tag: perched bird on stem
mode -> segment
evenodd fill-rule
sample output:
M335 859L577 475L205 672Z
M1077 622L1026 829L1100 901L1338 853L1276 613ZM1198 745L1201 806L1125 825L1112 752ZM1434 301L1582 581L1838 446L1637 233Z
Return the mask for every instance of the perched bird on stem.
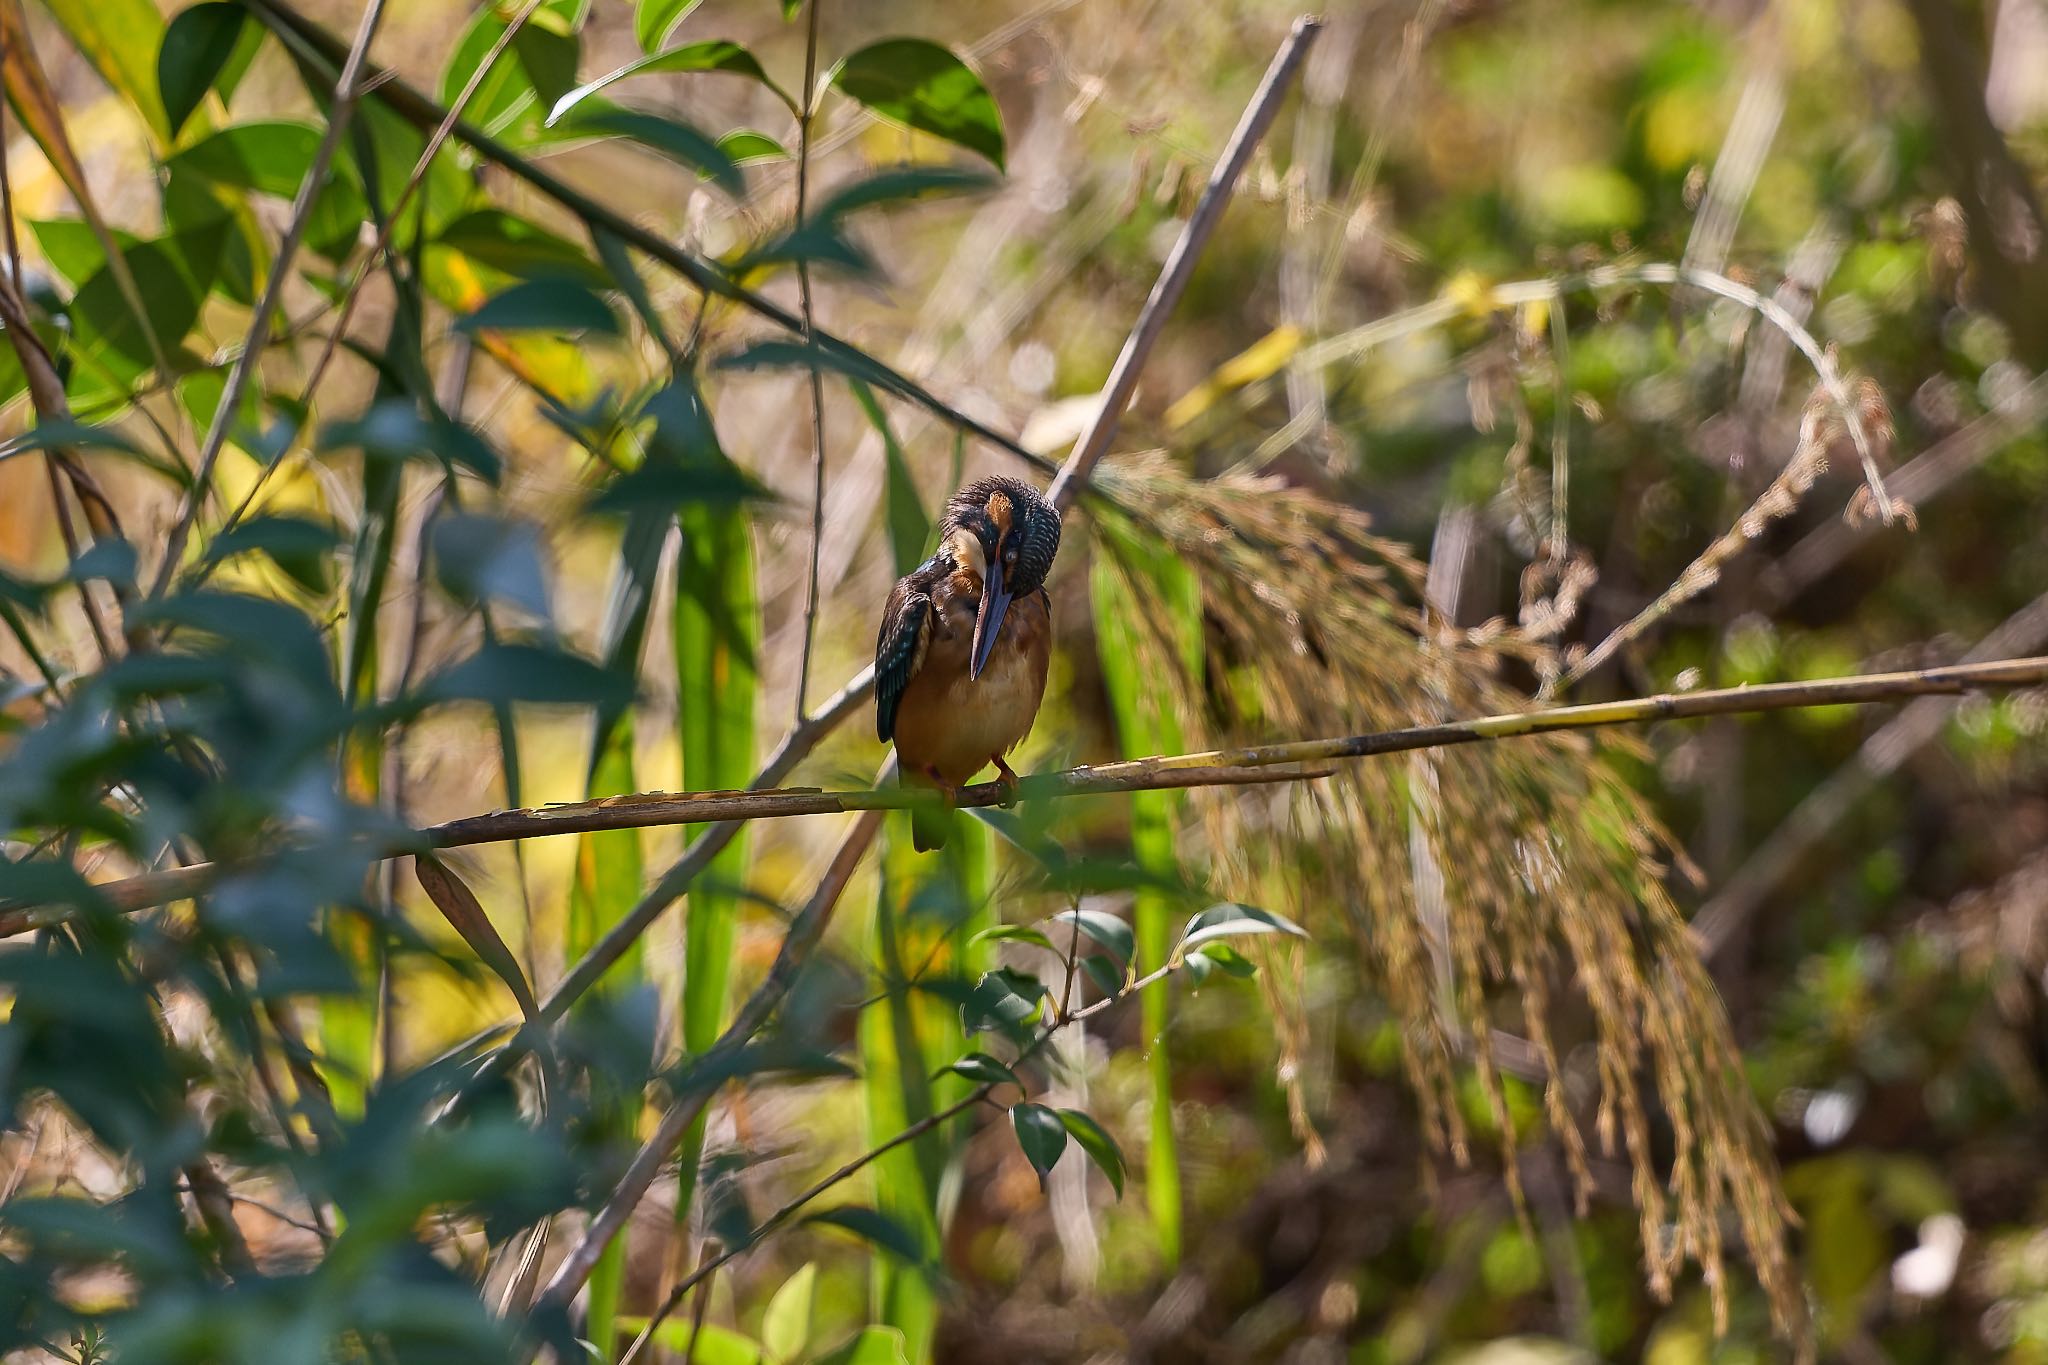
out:
M1042 699L1051 645L1050 601L1043 587L1060 542L1061 515L1034 487L1013 478L990 477L963 486L948 502L940 524L938 550L898 582L888 598L878 637L875 666L878 737L895 743L902 777L936 787L953 801L960 787L991 762L1006 785L1017 781L1004 756L1028 734ZM913 842L920 852L943 846L951 815L947 812L913 812Z

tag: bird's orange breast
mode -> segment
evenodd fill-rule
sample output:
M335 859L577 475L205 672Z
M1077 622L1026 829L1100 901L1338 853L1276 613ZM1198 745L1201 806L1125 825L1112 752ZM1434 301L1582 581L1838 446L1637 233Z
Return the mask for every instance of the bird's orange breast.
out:
M970 574L957 574L934 594L931 642L923 662L904 691L895 726L895 741L903 772L913 776L935 773L945 784L958 786L1019 744L1029 732L1042 699L1049 663L1051 633L1049 600L1042 589L1012 602L988 661L978 679L969 678L969 662L980 583Z

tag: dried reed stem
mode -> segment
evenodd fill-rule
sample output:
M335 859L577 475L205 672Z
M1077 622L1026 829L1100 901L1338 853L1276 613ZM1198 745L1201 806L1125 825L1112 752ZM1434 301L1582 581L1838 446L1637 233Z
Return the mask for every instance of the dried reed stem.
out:
M1323 26L1319 17L1299 15L1269 66L1216 165L1202 195L1176 241L1104 386L1100 408L1050 487L1048 499L1063 511L1072 501L1108 447L1134 391L1140 371L1179 300L1208 241L1226 209L1245 166L1273 120L1294 75Z

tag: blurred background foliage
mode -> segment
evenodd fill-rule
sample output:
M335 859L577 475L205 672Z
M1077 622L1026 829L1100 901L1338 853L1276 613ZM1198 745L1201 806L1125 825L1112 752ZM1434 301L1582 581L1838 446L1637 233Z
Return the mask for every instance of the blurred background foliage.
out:
M2048 1360L2047 791L2040 693L1721 720L1606 744L1374 770L1339 797L1095 797L962 825L943 859L914 857L896 817L776 1015L574 1298L542 1287L773 959L845 827L831 818L765 821L736 838L515 1069L487 1060L685 851L676 826L475 845L414 868L368 852L440 820L620 793L740 787L866 661L887 584L929 550L940 500L968 474L1019 467L842 352L828 356L654 261L650 239L850 340L967 415L1056 460L1073 440L1291 12L1262 1L922 5L751 0L410 0L381 14L369 58L477 127L420 163L437 115L380 77L330 139L356 0L0 0L13 335L0 357L0 892L12 935L0 955L0 1347L11 1359L258 1360L618 1359L684 1275L774 1230L680 1301L649 1347L671 1360L1710 1361ZM1584 700L2042 652L2046 646L2048 10L2039 0L1345 0L1327 23L1168 329L1052 583L1060 650L1023 771L1293 732L1279 722L1423 723L1538 696ZM1590 924L1681 1022L1731 1191L1653 1218L1631 1160L1564 1134L1608 1119L1615 1015L1579 999L1591 952L1543 958L1556 1024L1516 964L1446 965L1483 938L1504 953ZM1207 885L1257 886L1315 937L1254 934L1047 1041L1021 1021L1160 968ZM1811 327L1910 516L1886 524L1785 320ZM199 897L130 915L86 886L206 858L228 870ZM881 757L861 710L800 757L798 784L865 787ZM1644 1163L1673 1170L1702 1142L1661 1103L1686 1090L1647 1074ZM1741 1063L1713 1075L1721 1013L1664 953L1700 944ZM1781 1182L1799 1313L1769 1293L1777 1214L1754 1208ZM918 1134L778 1223L787 1200L915 1124ZM1341 594L1306 647L1288 595ZM1358 815L1342 849L1299 835L1333 812ZM815 374L826 498L812 549ZM1532 810L1555 821L1556 858L1530 852ZM1692 1256L1664 1299L1650 1269Z

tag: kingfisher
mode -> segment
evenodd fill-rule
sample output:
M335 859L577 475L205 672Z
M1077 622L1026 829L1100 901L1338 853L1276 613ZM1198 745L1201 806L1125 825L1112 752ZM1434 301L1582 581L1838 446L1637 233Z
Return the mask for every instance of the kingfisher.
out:
M1017 779L1004 758L1030 732L1046 683L1051 643L1051 604L1043 585L1060 544L1061 513L1032 486L1012 477L989 477L967 484L949 499L941 519L937 552L894 584L878 633L875 667L878 738L895 743L902 776L937 788L954 802L962 785L991 763L1012 789ZM913 843L920 852L942 847L950 819L913 816Z

